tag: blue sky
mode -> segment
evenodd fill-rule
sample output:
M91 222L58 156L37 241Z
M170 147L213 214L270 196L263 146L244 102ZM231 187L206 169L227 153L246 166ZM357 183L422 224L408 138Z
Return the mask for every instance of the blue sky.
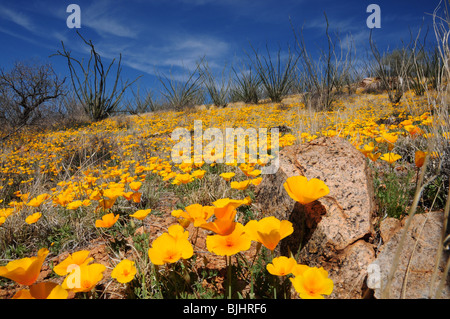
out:
M369 15L365 10L371 2L381 7L381 28L374 30L374 38L380 47L394 47L399 45L401 40L409 41L410 28L415 35L421 25L430 27L429 39L433 38L430 15L438 4L437 0L424 1L384 0L317 1L305 0L176 0L83 1L75 0L68 1L44 0L37 1L13 0L3 0L0 4L0 67L9 69L16 60L38 60L42 62L50 62L61 76L68 76L67 64L62 57L48 57L61 48L61 40L74 56L88 58L88 53L73 29L67 27L66 20L69 15L65 10L70 3L79 4L81 11L81 32L85 38L91 39L107 64L122 53L123 80L131 79L142 76L138 83L141 87L159 90L156 74L160 72L167 74L171 72L176 76L182 76L182 68L192 69L201 56L205 56L212 70L219 73L225 65L235 65L245 58L244 50L250 51L251 45L262 50L267 44L274 48L279 44L283 49L294 42L290 22L298 29L303 26L307 46L313 50L324 42L325 25L324 12L328 15L331 30L338 31L344 40L351 35L355 42L357 53L365 54L368 43L369 30L366 25L366 20Z

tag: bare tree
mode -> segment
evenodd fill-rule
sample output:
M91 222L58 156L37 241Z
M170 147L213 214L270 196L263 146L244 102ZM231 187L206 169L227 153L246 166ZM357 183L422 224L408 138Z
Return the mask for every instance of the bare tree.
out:
M315 109L322 110L331 108L336 95L343 92L344 87L348 87L350 92L352 82L354 78L352 71L354 68L352 52L353 48L353 41L349 36L346 47L337 33L333 35L329 32L330 25L325 13L326 28L325 32L326 38L326 46L317 54L318 58L314 59L307 49L302 29L298 34L292 26L295 39L297 45L296 49L300 57L300 62L296 81L297 91L303 94L305 105L311 104Z
M1 120L11 128L1 139L2 141L25 126L31 124L42 117L41 110L46 103L59 97L65 93L64 88L65 78L60 80L53 70L52 66L48 64L34 65L22 62L16 62L10 71L0 70L0 102Z
M91 40L85 40L77 30L77 33L83 41L90 49L90 56L87 65L72 56L70 51L67 50L62 40L62 52L58 50L56 55L62 56L67 59L73 87L77 97L84 107L86 114L94 121L102 120L108 117L117 110L126 89L134 83L138 78L131 82L126 81L121 88L118 87L122 69L121 64L122 57L120 53L118 64L112 89L108 91L108 77L115 60L114 58L106 69L103 63L102 58L95 48Z
M374 70L375 75L380 78L383 87L387 92L389 100L393 104L398 103L404 94L409 74L413 66L411 50L408 45L403 45L400 49L390 52L385 52L382 56L372 38L372 29L369 38L370 47L374 58L375 59Z

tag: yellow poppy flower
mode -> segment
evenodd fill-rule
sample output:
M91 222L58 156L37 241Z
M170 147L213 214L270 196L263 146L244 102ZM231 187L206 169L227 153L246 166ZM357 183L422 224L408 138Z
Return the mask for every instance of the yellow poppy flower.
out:
M60 276L64 276L71 272L74 266L80 266L89 264L89 263L95 259L91 257L89 259L88 256L90 252L90 251L86 250L80 250L82 251L78 251L71 254L65 259L53 268L53 270L56 274Z
M33 214L26 217L25 222L28 224L33 224L37 222L42 216L43 215L39 212L37 212Z
M245 229L243 225L237 222L234 229L230 234L226 235L217 235L207 236L206 241L207 249L211 252L217 255L222 256L231 256L236 254L242 251L245 251L249 249L251 245L251 240L249 236L245 233Z
M303 275L303 274L306 270L310 268L309 266L302 264L297 264L293 267L292 272L292 273L294 276L298 276Z
M124 192L122 188L114 188L112 189L108 189L104 190L103 195L105 197L111 200L115 200L116 199L120 196L124 196L123 195Z
M234 189L240 190L244 190L248 188L248 187L251 183L251 180L243 180L245 181L237 182L238 181L231 182L230 187Z
M302 274L290 279L292 283L294 288L299 295L303 299L324 299L323 295L329 295L332 293L334 284L332 280L328 277L328 273L323 268L309 267L305 270L304 270Z
M88 292L92 290L103 278L103 272L107 269L104 265L96 263L97 264L89 264L91 265L84 264L78 267L74 267L64 280L61 286L64 289L73 291L74 293L81 292Z
M218 176L222 177L225 181L230 181L232 177L233 178L235 175L235 173L233 172L225 172L227 173L223 173Z
M390 164L392 164L401 158L401 156L397 154L393 153L384 153L380 158L380 159L385 161L389 163Z
M214 214L217 218L221 219L222 218L228 218L228 216L240 206L246 203L246 200L238 200L227 198L221 198L223 199L219 199L212 203L214 206Z
M205 170L195 170L195 171L191 173L191 176L195 178L202 179L204 176L206 172Z
M139 210L135 212L136 213L130 215L130 216L135 218L139 220L141 220L145 219L145 218L151 211L151 209L147 209L145 210Z
M275 216L270 216L262 219L258 221L256 220L251 220L245 225L246 233L248 233L251 239L259 242L267 248L273 251L278 244L280 240L292 234L293 232L293 227L291 222L286 220L280 221Z
M369 153L368 152L367 157L374 162L378 160L377 159L382 155L379 153Z
M35 208L40 206L44 201L50 197L50 195L45 193L40 195L30 200L26 205L28 206L35 207Z
M14 211L14 208L4 208L0 209L0 217L4 217L6 218L11 215Z
M236 224L234 220L236 214L235 210L234 213L229 216L228 217L228 218L217 219L217 218L213 221L200 225L199 227L204 229L209 230L219 235L225 236L230 234L230 233L234 231Z
M75 210L82 206L83 206L83 201L79 200L77 200L72 202L68 204L67 204L66 208L70 210Z
M179 216L183 218L188 220L194 224L194 227L198 227L203 224L205 224L210 217L214 214L214 207L212 206L203 206L199 204L194 204L187 206L184 211L181 212Z
M214 212L215 220L198 226L201 228L212 231L219 235L229 235L234 229L236 224L235 220L236 212L237 214L236 208L248 202L245 200L233 200L228 198L224 198L213 202L214 208Z
M129 185L130 189L131 189L135 192L139 191L140 187L141 189L142 183L140 182L131 182Z
M329 194L329 189L325 183L319 179L313 178L309 180L304 176L293 176L289 177L283 185L285 189L291 198L300 203L304 205L308 204L320 198Z
M112 198L114 199L101 199L99 200L99 204L98 208L103 208L105 210L109 209L115 204L116 198Z
M254 186L258 186L262 181L262 177L259 177L251 180L251 184L256 185Z
M193 256L193 248L187 237L190 234L186 231L184 231L183 227L179 225L173 225L169 228L169 232L164 233L153 241L152 246L148 251L148 255L152 263L156 265L162 265L166 263L174 263L181 259L187 259Z
M279 256L281 257L273 258L272 263L266 264L266 268L270 274L278 276L285 276L291 273L297 264L296 260L293 257L289 258L285 256Z
M364 145L362 149L358 149L366 156L368 156L369 153L373 153L372 152L377 150L377 147L375 147L373 142L369 142L371 143Z
M246 172L246 175L250 177L254 177L255 178L261 174L261 170L254 170Z
M176 175L174 181L171 183L175 185L183 184L187 184L193 181L194 179L191 175L187 173L188 174L178 174Z
M136 267L134 266L134 262L127 259L124 259L118 264L114 268L111 273L111 277L117 280L118 282L123 283L127 283L134 279L135 276L137 271Z

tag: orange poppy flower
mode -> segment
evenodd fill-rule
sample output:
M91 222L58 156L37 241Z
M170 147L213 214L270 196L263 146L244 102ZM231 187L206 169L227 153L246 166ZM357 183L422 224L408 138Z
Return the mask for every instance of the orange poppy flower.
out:
M418 168L422 167L425 161L425 159L428 154L429 153L425 152L419 150L415 152L415 164Z
M232 200L228 198L224 198L213 202L214 207L213 207L215 219L213 221L199 225L199 227L212 231L220 235L227 235L231 233L234 229L236 224L235 220L236 212L237 214L236 208L246 203L246 200Z
M98 228L109 228L113 226L117 221L119 217L119 215L114 215L113 213L109 213L109 214L104 215L101 220L96 220L95 225Z
M27 289L23 289L17 292L11 299L67 299L68 295L68 291L64 289L59 285L55 283L51 282L44 282L32 285Z
M6 266L0 266L0 276L10 279L20 284L29 286L35 283L39 275L40 271L45 259L49 252L48 248L41 248L38 252L36 257L28 257L17 260L10 261Z

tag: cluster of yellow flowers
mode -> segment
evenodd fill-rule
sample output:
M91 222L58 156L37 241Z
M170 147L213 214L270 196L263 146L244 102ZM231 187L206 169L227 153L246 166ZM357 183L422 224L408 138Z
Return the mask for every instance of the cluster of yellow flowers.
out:
M260 220L251 220L245 225L236 221L237 208L242 205L249 204L251 199L237 200L225 198L214 202L212 206L204 206L197 204L187 206L185 210L175 210L171 214L179 219L179 224L175 224L169 227L167 231L155 239L148 251L148 256L153 265L163 265L169 263L174 263L182 259L188 259L193 256L194 250L189 238L189 233L185 228L191 223L196 227L211 231L214 235L208 235L206 239L206 246L210 252L220 256L231 256L249 249L252 241L258 242L269 250L273 251L281 240L293 233L292 223L286 220L281 221L271 215ZM90 252L86 250L75 252L53 268L55 274L66 277L61 285L50 282L35 284L45 259L49 252L47 248L41 248L36 257L21 259L9 262L6 266L0 267L0 275L28 287L17 292L13 298L27 298L42 299L53 298L64 299L68 297L68 293L89 292L101 281L106 267L98 263L91 263L94 259L88 257ZM284 276L292 273L295 277L291 278L294 287L302 298L323 298L322 294L331 294L333 287L333 282L328 277L328 273L322 268L318 269L296 264L295 259L284 257L273 258L272 263L267 265L267 269L272 275ZM289 195L295 200L303 204L307 204L329 193L328 187L321 181L317 179L308 180L302 176L289 177L284 186ZM133 261L125 259L116 265L111 274L119 283L127 283L134 279L137 271ZM96 227L111 227L117 220L118 216L111 213L96 222ZM143 219L149 214L151 209L136 211L132 216L138 219ZM134 184L133 190L138 190L140 185ZM212 216L214 220L209 221Z
M81 210L100 213L95 223L96 228L112 228L121 217L115 209L120 201L138 205L150 190L145 189L148 175L158 176L166 187L179 187L205 179L208 173L207 164L190 161L175 165L169 158L174 141L169 138L171 132L180 126L192 131L194 120L201 119L205 126L213 126L223 129L227 127L287 127L291 131L279 137L280 148L299 142L309 142L320 136L337 136L347 139L371 161L384 161L392 166L403 157L395 152L399 138L426 139L433 137L426 128L433 126L436 121L429 112L420 112L418 116L407 115L407 107L387 105L383 96L372 96L373 104L345 112L347 105L337 105L338 111L307 113L299 103L281 107L269 104L249 105L240 108L208 109L189 113L177 112L158 112L131 118L124 125L123 121L111 118L85 127L38 133L25 130L16 138L10 140L0 155L0 227L7 224L9 217L25 215L23 220L32 227L39 227L39 222L52 209L73 212ZM292 234L292 225L287 221L281 221L271 216L241 224L236 220L237 208L251 203L250 196L243 199L220 198L209 206L193 204L171 213L179 222L153 241L148 253L150 261L156 266L191 258L194 252L186 228L191 223L197 228L211 232L206 239L206 248L213 254L228 257L249 249L254 241L273 251L282 239ZM6 277L29 287L16 293L17 298L40 298L67 297L67 291L77 292L90 291L103 277L105 266L93 263L88 251L75 252L53 270L56 274L67 277L61 287L51 282L35 284L48 250L43 248L33 257L13 261L0 268L0 276ZM293 259L281 256L273 259L267 266L269 273L280 276L291 276L290 280L301 298L318 297L331 293L333 285L325 269L297 265ZM244 191L262 182L261 169L267 163L261 156L257 163L226 163L233 171L221 173L220 177L235 191ZM330 193L323 181L294 175L285 181L284 188L293 200L305 205ZM133 261L124 258L114 269L111 276L122 283L130 282L137 272ZM414 155L415 166L421 167L427 155L436 158L439 154L418 149ZM143 221L153 209L141 207L128 215L133 218ZM378 124L380 119L387 120L394 110L402 121L397 124ZM53 187L39 194L34 191L39 182L37 177ZM74 153L85 161L93 160L84 168L82 161L74 163ZM260 141L249 140L247 147L257 149ZM75 272L80 280L79 288L72 288ZM442 132L442 138L450 139L450 132ZM418 97L410 105L421 104ZM13 200L3 201L13 193ZM204 154L204 160L215 154ZM269 139L266 144L269 150L271 144ZM191 154L181 154L192 159Z

